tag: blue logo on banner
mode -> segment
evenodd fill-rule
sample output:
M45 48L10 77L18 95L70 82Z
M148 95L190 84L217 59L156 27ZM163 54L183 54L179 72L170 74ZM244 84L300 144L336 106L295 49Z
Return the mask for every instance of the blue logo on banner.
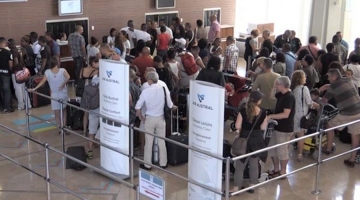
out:
M204 99L205 95L203 95L197 94L199 102L201 103Z
M106 70L106 75L107 73L108 78L110 78L112 74L112 71L110 71Z

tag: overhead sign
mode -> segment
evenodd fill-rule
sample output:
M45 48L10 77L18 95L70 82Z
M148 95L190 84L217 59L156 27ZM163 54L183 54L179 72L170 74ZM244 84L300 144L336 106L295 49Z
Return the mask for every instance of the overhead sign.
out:
M148 172L143 170L139 170L139 181L140 193L152 199L153 200L165 200L165 182L163 179L163 178L156 176Z

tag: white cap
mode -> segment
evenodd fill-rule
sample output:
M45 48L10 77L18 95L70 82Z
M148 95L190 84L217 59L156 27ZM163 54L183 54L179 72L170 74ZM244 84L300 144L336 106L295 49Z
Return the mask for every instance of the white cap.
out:
M178 38L180 39L175 39L175 41L179 43L185 47L186 43L186 40L183 38Z

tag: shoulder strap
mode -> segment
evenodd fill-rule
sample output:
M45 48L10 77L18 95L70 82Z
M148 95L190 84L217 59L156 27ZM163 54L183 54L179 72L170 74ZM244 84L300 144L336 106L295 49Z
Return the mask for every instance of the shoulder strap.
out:
M251 129L248 135L247 139L249 139L250 136L253 131L253 130L259 119L262 113L262 111L261 109Z
M315 61L317 61L317 59L314 55L311 49L310 48L309 44L308 46L309 52L310 52Z
M304 101L303 97L304 85L302 88L302 93L301 97L302 103L302 108L303 112L304 112ZM304 113L302 113L304 114L306 113Z
M346 69L349 70L349 66L347 65L346 64Z
M294 59L296 60L295 56L292 55L287 52L288 53L284 53L290 56Z
M165 104L164 105L164 109L167 105L167 97L165 87L163 87L164 95Z

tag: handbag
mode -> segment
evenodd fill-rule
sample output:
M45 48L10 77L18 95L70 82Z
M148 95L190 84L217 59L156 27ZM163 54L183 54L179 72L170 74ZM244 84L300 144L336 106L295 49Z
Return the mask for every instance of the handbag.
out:
M168 107L167 102L167 97L166 92L164 87L163 86L164 96L165 103L164 106L164 118L165 120L169 120L171 117L171 109Z
M259 119L261 114L261 112L260 112L256 119L254 124L253 125L246 138L240 136L241 133L245 133L244 129L239 135L234 139L231 150L231 154L235 156L238 156L246 154L247 147L247 143L250 136L253 131L253 130Z
M315 125L317 121L317 110L313 109L309 109L308 113L301 118L300 121L300 128L304 129L308 129ZM301 94L302 102L302 110L304 105L303 95L303 91L304 87L302 87L302 96Z
M28 81L31 75L29 70L25 67L23 69L16 72L15 73L15 79L16 83L21 84Z

